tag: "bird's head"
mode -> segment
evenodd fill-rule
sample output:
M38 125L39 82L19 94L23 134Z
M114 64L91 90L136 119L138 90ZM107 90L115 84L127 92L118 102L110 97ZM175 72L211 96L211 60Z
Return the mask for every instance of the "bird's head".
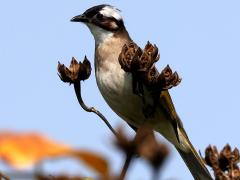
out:
M118 32L121 31L125 30L125 29L122 17L120 13L120 10L110 5L102 4L104 5L101 5L95 6L86 10L83 14L76 16L71 19L72 22L81 22L87 25L90 30L92 33L96 41L101 41L108 37L113 35Z

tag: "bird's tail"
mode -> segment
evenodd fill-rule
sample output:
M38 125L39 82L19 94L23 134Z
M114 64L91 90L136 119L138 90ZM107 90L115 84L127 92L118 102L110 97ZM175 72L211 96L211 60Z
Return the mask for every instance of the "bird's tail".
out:
M212 180L212 178L209 172L204 164L204 163L202 159L198 154L188 139L188 138L185 139L189 142L187 142L189 146L187 151L182 149L178 147L176 147L177 150L181 156L191 173L195 180Z

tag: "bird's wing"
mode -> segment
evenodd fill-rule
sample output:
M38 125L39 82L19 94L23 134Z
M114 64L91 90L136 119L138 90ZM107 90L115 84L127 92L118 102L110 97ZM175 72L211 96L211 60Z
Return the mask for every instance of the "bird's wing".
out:
M168 91L166 90L167 91L162 91L160 95L160 103L171 117L172 119L176 119L177 118L177 114L173 103L170 95Z
M191 172L194 178L194 179L199 180L203 180L201 179L208 180L212 180L211 176L208 171L204 164L203 160L201 159L193 146L188 138L188 137L183 127L183 125L180 119L177 114L173 103L170 95L168 91L163 91L160 96L160 104L168 114L171 118L171 122L173 125L179 143L181 143L179 137L179 133L183 141L188 144L188 151L185 151L181 149L176 146L177 149L186 164Z
M179 142L179 135L178 131L180 130L182 135L184 135L188 140L188 137L183 127L183 125L176 111L171 97L168 91L166 90L167 91L162 91L160 95L159 103L163 108L170 118L172 124L174 128L175 133L178 140Z
M129 123L126 123L136 132L137 132L138 128L135 126Z

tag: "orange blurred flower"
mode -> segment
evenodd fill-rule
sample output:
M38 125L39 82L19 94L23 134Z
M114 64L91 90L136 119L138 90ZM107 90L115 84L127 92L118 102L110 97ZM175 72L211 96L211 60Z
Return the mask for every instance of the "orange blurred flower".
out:
M3 132L0 132L0 158L7 164L16 168L24 168L28 166L32 166L38 162L44 159L68 154L71 149L69 146L52 141L48 139L48 138L38 134L34 133L18 133L7 131Z
M35 133L19 133L8 131L0 132L0 158L7 164L15 168L20 169L33 166L37 164L37 163L46 159L52 158L56 158L65 156L69 156L81 161L94 170L103 177L108 176L109 171L109 167L107 161L103 157L96 153L75 149L65 144L53 141L42 135Z

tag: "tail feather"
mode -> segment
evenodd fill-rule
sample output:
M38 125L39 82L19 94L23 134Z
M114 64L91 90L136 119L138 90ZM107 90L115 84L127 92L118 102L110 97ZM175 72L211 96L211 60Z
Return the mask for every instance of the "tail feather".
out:
M185 151L177 147L176 148L177 150L181 156L191 173L195 180L212 180L212 178L209 172L204 164L203 160L202 160L193 147L190 147L192 148L188 150L190 151Z
M184 129L181 121L179 117L177 116L178 127L177 128L178 136L180 141L179 142L180 144L175 145L176 148L179 153L190 171L195 180L213 180L213 179L210 174L205 165L203 160L196 151L194 147L191 143Z
M196 151L188 138L187 134L184 129L181 120L177 114L173 103L171 99L171 97L168 91L163 91L160 96L159 105L159 112L165 112L163 113L167 116L163 117L161 116L164 116L160 113L159 116L161 119L161 127L155 127L157 131L164 135L169 141L173 143L190 171L195 180L212 180L212 178L205 165L203 161L200 157ZM173 136L173 133L175 133L175 136ZM169 123L168 126L165 124ZM166 120L168 121L163 121ZM167 129L168 131L165 130Z

